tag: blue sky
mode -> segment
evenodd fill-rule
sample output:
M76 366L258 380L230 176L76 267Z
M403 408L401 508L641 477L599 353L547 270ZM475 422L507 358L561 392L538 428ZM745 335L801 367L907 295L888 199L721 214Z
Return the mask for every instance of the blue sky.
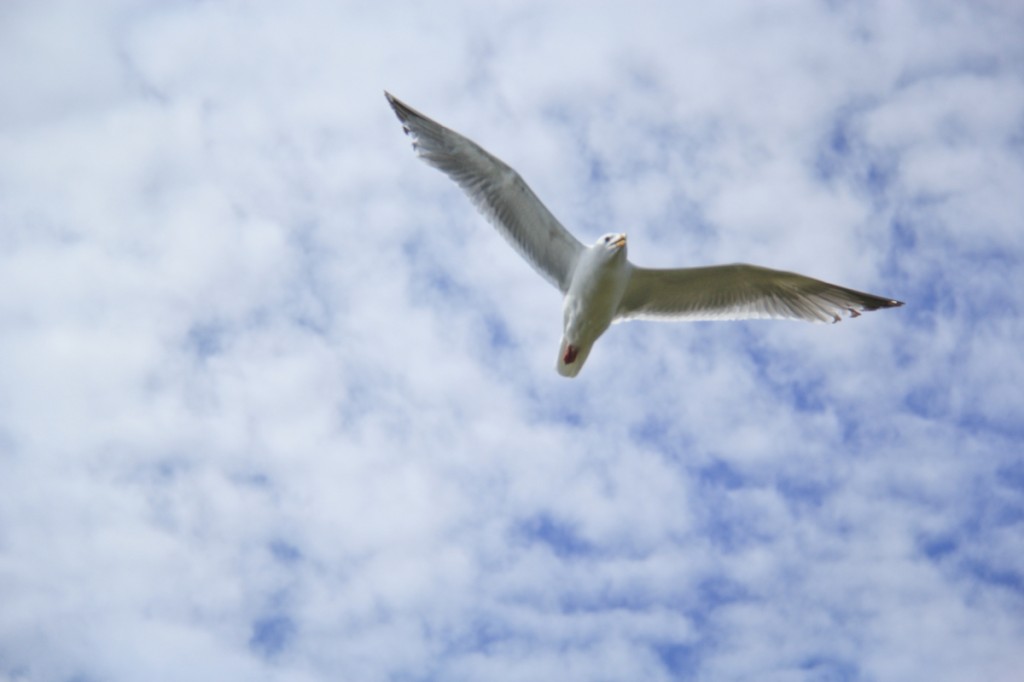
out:
M1003 2L752 2L550 3L98 2L12 1L0 8L0 607L0 681L257 680L1015 680L1024 664L1024 361L1021 356L1024 236L1024 12ZM585 243L608 231L628 231L632 261L653 267L745 261L799 272L908 302L837 325L768 322L617 325L602 338L576 381L554 373L561 323L559 294L517 257L447 178L417 160L383 96L384 88L480 143L518 169L556 216Z

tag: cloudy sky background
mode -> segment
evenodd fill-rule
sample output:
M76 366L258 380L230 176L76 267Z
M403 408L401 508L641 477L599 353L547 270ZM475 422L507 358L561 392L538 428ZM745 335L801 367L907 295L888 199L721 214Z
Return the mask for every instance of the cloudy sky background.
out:
M0 4L0 681L176 680L1017 680L1024 665L1024 304L1024 13L1015 2L551 2L12 2ZM384 88L480 143L518 169L558 218L586 243L609 230L628 231L633 262L662 266L744 261L798 271L908 303L836 325L771 322L617 325L602 338L576 381L554 373L560 330L560 297L494 233L449 179L417 160L383 96Z

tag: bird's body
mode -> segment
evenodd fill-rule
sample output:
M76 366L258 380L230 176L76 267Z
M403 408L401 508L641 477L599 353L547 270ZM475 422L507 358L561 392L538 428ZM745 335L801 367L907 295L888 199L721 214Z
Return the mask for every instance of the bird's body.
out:
M541 274L563 293L563 334L556 367L562 376L573 377L579 373L597 339L615 322L630 319L682 320L780 318L838 322L844 312L855 318L860 312L903 305L900 301L853 290L794 273L743 264L689 268L653 269L638 267L628 261L625 234L606 234L587 248L570 234L554 217L512 168L463 136L439 124L386 93L385 94L420 156L457 182L514 248Z
M594 343L614 321L621 301L628 285L630 267L626 256L625 235L606 235L595 244L582 250L577 260L569 287L563 299L563 336L556 367L561 375L571 377L576 376L582 367Z

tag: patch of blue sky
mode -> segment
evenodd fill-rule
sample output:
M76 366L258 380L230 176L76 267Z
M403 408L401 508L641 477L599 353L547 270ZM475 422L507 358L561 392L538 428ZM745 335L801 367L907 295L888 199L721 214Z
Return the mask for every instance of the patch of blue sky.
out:
M1020 565L1012 566L976 559L964 561L961 565L962 574L975 583L979 583L989 588L994 588L1006 590L1010 592L1019 605L1024 606L1024 568Z
M517 346L514 334L504 319L492 313L485 313L483 319L483 323L487 332L489 347L496 350L507 350Z
M905 394L904 405L910 413L925 419L941 419L949 415L951 406L951 386L947 377L935 377L929 384L916 386Z
M704 206L695 198L690 195L684 185L674 189L665 202L665 208L659 219L647 222L643 227L645 235L653 240L665 240L676 245L672 249L686 258L689 262L673 262L664 264L672 266L703 265L710 263L696 263L693 256L707 245L717 241L719 234L718 228L706 215ZM680 239L685 240L685 246L679 244Z
M296 564L303 559L303 554L297 546L283 539L278 538L271 541L268 545L268 549L272 557L281 564L290 565Z
M940 81L961 76L971 76L985 79L1005 75L1009 64L1004 55L995 54L978 51L971 51L954 55L949 55L944 58L923 61L904 69L893 85L898 89L906 89L923 83Z
M823 375L807 375L801 372L794 371L798 363L797 351L782 353L765 345L759 336L752 331L748 322L738 326L738 333L742 333L747 342L742 350L752 361L751 365L764 385L769 386L774 396L802 412L821 412L829 406L826 381Z
M267 474L257 471L242 471L233 473L229 478L234 484L243 488L268 491L273 487L273 481Z
M597 589L590 588L568 589L560 594L557 603L559 611L563 614L578 615L615 612L628 612L641 613L656 609L668 609L684 613L687 607L681 598L674 598L652 590L645 590L642 586L632 585L620 586L602 585Z
M998 468L996 472L996 479L999 484L1023 496L1024 496L1024 453L1019 453L1018 455Z
M850 166L856 163L853 146L854 142L851 138L852 133L849 129L848 119L844 117L836 121L818 147L813 166L815 173L819 180L829 182L845 178L850 172Z
M8 679L13 681L18 680L29 680L33 679L33 670L28 666L8 666L4 661L0 660L0 674L6 676L2 679ZM69 682L72 678L68 678Z
M698 674L702 657L702 651L699 645L690 643L669 642L653 643L652 648L665 669L676 680L699 679Z
M697 481L702 487L719 488L725 490L735 490L749 484L748 479L729 463L721 459L715 459L709 464L694 470Z
M324 241L324 230L329 228L322 221L312 218L298 219L293 227L288 228L287 240L294 262L290 270L291 277L288 282L290 287L288 308L296 322L321 334L329 327L335 313L333 304L327 294L329 286L325 273L339 260L352 257L352 253L340 252Z
M225 347L226 326L219 322L211 321L195 323L189 329L187 335L187 347L191 354L201 361L207 360L220 353Z
M948 557L952 556L960 549L960 544L956 537L950 534L934 534L930 536L919 538L917 544L919 550L929 559L936 562L942 561Z
M894 184L898 179L899 160L895 152L870 145L859 130L860 118L868 108L864 103L841 113L821 140L813 159L812 166L815 176L825 184L845 183L868 200L876 210L891 203Z
M590 170L586 188L592 199L586 217L593 221L581 226L580 237L583 241L609 231L623 231L632 236L642 234L645 248L663 241L676 253L691 258L718 235L718 227L707 218L704 206L686 180L664 183L665 178L671 178L685 170L699 167L716 143L712 135L702 136L700 131L689 130L680 123L658 118L653 121L640 119L632 112L622 112L618 119L629 128L627 140L599 148L600 140L590 143L593 147L581 142L580 154L587 156ZM629 217L632 222L620 225L608 223L608 217L616 215L612 210L612 197L617 197L616 208L627 206L639 208L639 212ZM624 203L626 195L634 188L641 190L653 187L658 191L647 196L658 199L637 205ZM659 265L683 265L675 259ZM630 154L621 153L624 145L629 146Z
M731 605L750 601L755 598L748 587L729 577L720 575L706 578L698 582L695 588L685 596L684 613L693 621L705 644L714 640L717 635L715 630L714 621L717 611Z
M918 244L919 239L918 232L920 227L919 223L906 216L897 215L890 222L890 233L893 239L893 259L897 253L904 254L908 254L914 252Z
M699 509L698 518L699 528L704 538L720 553L725 556L736 554L753 547L769 543L776 531L756 522L742 500L730 495L728 489L703 487L693 505Z
M575 525L569 520L558 518L552 514L543 512L518 521L512 529L512 537L527 546L539 545L545 547L558 557L564 559L575 559L591 557L599 553L600 549L581 535Z
M898 492L907 502L931 510L935 518L927 532L920 532L915 541L916 549L932 561L950 563L959 567L977 559L973 556L979 548L998 549L998 536L1006 530L1013 531L1024 526L1024 497L1018 490L1008 489L1001 485L997 470L993 475L976 474L972 483L961 483L964 498L955 504L944 498L929 500L923 495L904 490ZM1024 569L1024 562L1019 562L1010 570L1019 573ZM997 551L995 555L1007 557Z
M459 277L456 269L452 269L452 261L441 253L441 249L429 235L418 234L403 243L403 253L410 267L410 300L419 303L439 303L445 307L470 314L479 325L484 344L478 347L480 357L493 356L494 352L506 352L517 348L514 334L505 321L496 310L485 298L487 294ZM480 218L479 230L492 229ZM494 362L492 357L486 364L490 365ZM498 239L498 234L490 235Z
M694 447L692 437L686 434L674 420L670 414L658 413L645 415L636 422L630 425L629 432L631 440L639 446L651 448L660 455L677 466L688 467L688 454L692 452Z
M1012 411L999 415L993 415L972 404L968 404L960 408L955 415L953 422L958 429L966 435L1004 438L1010 443L1018 443L1024 441L1024 422L1020 413Z
M1024 165L1024 120L1018 124L1018 126L1009 135L1005 142L1005 148L1016 160L1020 164Z
M583 403L553 400L548 387L529 386L524 389L529 401L527 413L531 422L543 424L554 423L565 427L578 428L585 426L587 406Z
M862 671L856 662L826 654L808 656L799 662L799 668L807 680L816 680L832 682L851 682L856 680L863 679Z
M10 429L6 428L3 424L0 424L0 458L5 457L14 457L19 449L19 445L18 441Z
M400 366L396 365L381 366L375 363L362 363L349 368L346 382L342 388L343 394L338 397L335 410L339 428L348 431L355 429L370 415L383 416L394 429L393 434L408 434L412 427L402 413L395 411L401 402L401 387ZM382 406L390 406L382 412Z
M296 622L289 616L282 614L271 614L259 618L252 622L249 643L250 649L261 656L272 658L282 653L293 641L297 632Z
M512 642L524 643L524 633L514 627L504 618L485 609L468 616L465 623L453 628L446 628L431 632L432 637L441 641L446 657L455 657L470 653L491 654Z
M286 290L282 294L282 308L279 312L288 324L294 326L303 332L326 338L339 317L338 306L331 302L328 292L328 285L322 276L315 272L317 266L308 262L302 262L296 269L302 271L302 275L297 275L289 283ZM345 302L338 301L342 306Z
M475 297L471 286L457 279L452 268L447 266L440 257L436 240L429 235L416 234L403 243L402 252L409 266L412 287L411 296L414 300L434 296L462 303L468 302Z
M609 183L609 175L606 169L604 160L597 156L592 155L588 160L587 177L587 181L593 191L601 192Z
M987 528L997 533L1002 529L1021 526L1024 531L1024 491L1012 485L1007 485L1004 473L1006 465L998 462L996 453L989 454L991 470L976 474L970 492L971 508L964 527L964 532L971 537L979 537ZM1011 450L1001 455L1010 466L1020 466L1022 456ZM1007 440L1006 444L1009 448L1017 441Z
M566 404L556 404L554 407L549 404L542 403L538 405L544 409L546 417L570 427L582 427L586 425L586 417L584 411L577 407Z
M916 545L917 551L940 569L945 576L959 589L978 594L996 595L1003 593L1015 603L1024 605L1024 561L999 548L999 536L991 534L992 520L979 524L976 519L960 523L954 531L927 535L918 538ZM1024 523L1020 517L1008 524L1010 532L1019 531Z
M158 484L168 484L176 482L181 478L194 472L195 464L194 459L181 455L172 454L158 458L146 472L152 474L152 480Z
M797 515L803 514L812 515L816 514L827 501L831 493L835 491L837 485L819 480L813 476L783 476L775 481L775 488L782 496L791 512Z

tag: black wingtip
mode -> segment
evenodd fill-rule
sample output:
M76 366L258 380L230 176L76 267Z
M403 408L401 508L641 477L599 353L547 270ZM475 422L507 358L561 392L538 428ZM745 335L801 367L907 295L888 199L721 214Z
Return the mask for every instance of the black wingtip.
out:
M384 93L387 100L394 112L396 116L403 125L403 130L408 134L410 133L408 125L409 118L417 115L417 112L400 100L395 97L389 92L385 90Z
M892 299L887 299L880 297L873 297L869 304L864 306L862 310L871 311L882 309L900 307L904 305L903 301Z

